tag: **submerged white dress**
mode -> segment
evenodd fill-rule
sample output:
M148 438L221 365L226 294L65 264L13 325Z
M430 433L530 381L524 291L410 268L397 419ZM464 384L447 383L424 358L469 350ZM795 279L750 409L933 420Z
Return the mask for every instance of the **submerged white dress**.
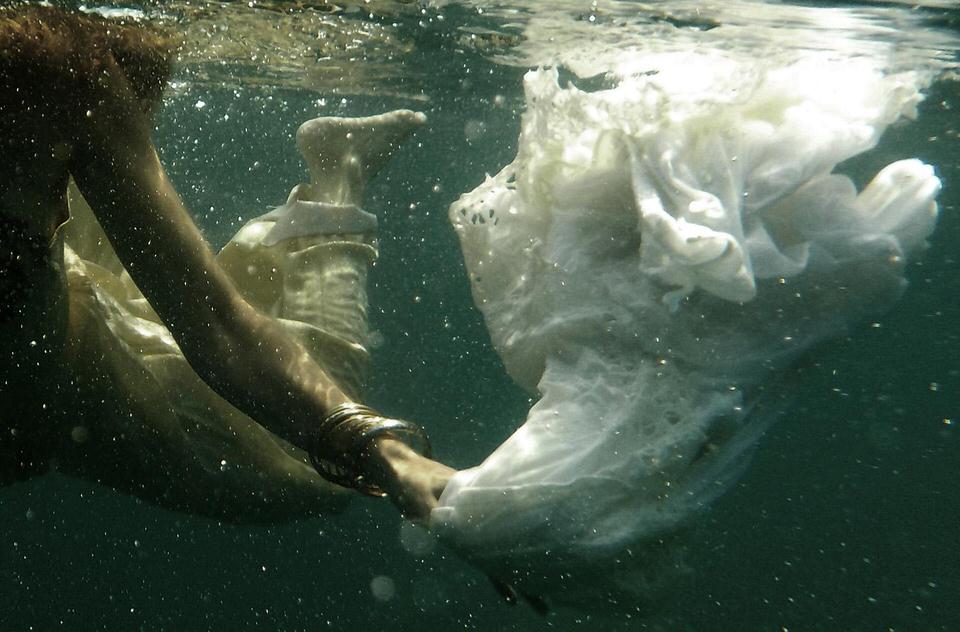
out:
M639 71L610 88L591 92L560 84L553 68L529 72L525 79L526 104L516 160L450 206L450 219L459 236L475 300L510 376L540 397L516 432L478 467L457 474L433 513L432 526L452 545L492 573L528 592L561 602L632 607L670 582L679 567L678 546L668 545L738 478L765 424L783 407L782 380L788 367L809 347L888 307L903 293L905 261L921 249L936 223L939 182L931 167L913 159L887 165L860 193L848 176L832 173L838 163L873 148L888 125L914 114L924 79L911 73L887 74L866 60L838 61L813 55L789 64L733 57L717 52L660 54L634 60Z

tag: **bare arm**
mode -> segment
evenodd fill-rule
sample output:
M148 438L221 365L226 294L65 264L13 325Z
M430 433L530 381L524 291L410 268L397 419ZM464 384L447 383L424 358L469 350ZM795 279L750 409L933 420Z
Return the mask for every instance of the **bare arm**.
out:
M114 61L108 58L100 80L87 104L80 104L86 115L74 141L70 171L129 273L177 341L193 370L224 398L252 418L299 447L309 450L317 424L334 408L350 399L296 341L291 338L271 319L261 315L243 300L219 266L163 169L150 138L151 124ZM425 520L454 470L425 458L400 441L384 436L371 446L367 473L390 497L409 518Z
M287 336L275 323L246 304L214 261L213 255L168 178L150 140L150 124L116 66L106 68L97 103L90 107L83 133L75 142L71 171L85 197L89 201L122 262L177 341L194 370L235 406L293 443L305 447L310 432L329 409L348 400L344 394L298 343Z

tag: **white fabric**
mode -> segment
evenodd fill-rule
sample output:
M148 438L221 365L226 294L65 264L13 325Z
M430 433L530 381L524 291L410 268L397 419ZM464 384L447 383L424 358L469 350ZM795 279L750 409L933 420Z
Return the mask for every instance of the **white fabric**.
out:
M319 235L372 234L377 231L378 223L377 217L352 204L332 204L311 199L313 186L300 184L293 188L285 204L260 217L259 220L272 222L272 228L260 239L263 245L269 247L286 240Z
M709 53L652 56L643 65L656 71L623 80L616 88L590 93L559 84L556 70L537 70L525 76L526 106L516 160L451 206L450 217L459 236L476 303L511 377L540 396L523 425L480 466L457 474L432 516L432 528L473 560L523 589L563 602L651 590L673 558L661 545L736 480L760 431L779 406L776 384L790 363L815 342L842 332L845 325L888 308L902 293L905 256L921 248L935 225L939 182L931 167L913 159L889 164L859 195L850 178L830 173L839 162L873 148L886 127L902 116L914 116L922 82L912 74L885 75L865 61L812 60L774 67Z

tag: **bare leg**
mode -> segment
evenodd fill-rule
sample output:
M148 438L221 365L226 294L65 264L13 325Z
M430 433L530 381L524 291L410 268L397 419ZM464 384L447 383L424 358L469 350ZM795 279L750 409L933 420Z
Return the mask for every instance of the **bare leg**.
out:
M336 204L361 204L365 183L379 172L402 142L427 119L423 114L406 110L398 110L376 116L360 118L323 117L306 122L297 131L297 145L307 161L311 176L311 184L318 194L325 197L321 200Z

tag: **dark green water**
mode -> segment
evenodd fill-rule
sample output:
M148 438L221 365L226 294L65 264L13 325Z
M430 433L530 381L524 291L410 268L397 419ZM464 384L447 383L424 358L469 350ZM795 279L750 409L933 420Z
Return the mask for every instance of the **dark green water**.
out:
M937 166L944 185L940 222L928 251L910 269L911 286L896 308L873 325L865 324L819 350L803 367L793 405L765 437L742 483L718 503L694 537L690 583L648 618L605 618L562 611L544 619L527 609L505 606L484 577L441 546L425 556L412 555L401 544L401 523L388 503L357 499L347 514L277 527L237 527L160 510L106 489L54 475L0 490L0 630L534 630L538 629L765 630L951 630L960 628L960 361L960 140L960 83L934 85L917 122L891 129L877 150L849 167L867 173L899 157L916 156ZM408 60L436 64L438 78L469 67L468 81L426 83L428 122L370 187L366 206L381 219L381 259L371 279L372 326L383 335L368 399L376 407L417 420L431 431L437 456L458 468L475 464L502 441L531 404L504 373L472 301L446 208L457 196L513 158L518 128L521 72L465 55ZM365 115L418 103L394 98L328 96L294 91L189 85L172 93L158 121L157 144L174 181L212 242L220 246L243 222L281 201L304 174L291 136L301 121L320 115ZM387 602L373 598L370 581L381 575L392 579L396 594ZM486 131L468 141L463 129L468 121L481 121Z

